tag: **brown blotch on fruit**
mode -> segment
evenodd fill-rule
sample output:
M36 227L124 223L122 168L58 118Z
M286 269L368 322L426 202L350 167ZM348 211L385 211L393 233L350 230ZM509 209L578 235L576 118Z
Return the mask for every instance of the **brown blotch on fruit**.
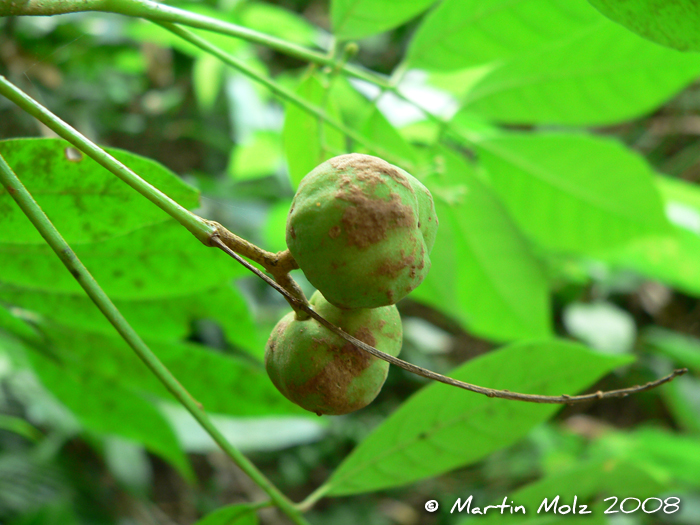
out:
M388 363L376 358L333 333L313 319L298 321L291 312L281 320L273 330L267 345L265 356L265 366L271 380L284 396L306 409L318 414L340 415L360 409L372 401L380 391L388 370ZM402 335L400 316L395 306L345 311L338 309L326 301L320 293L316 292L309 302L317 312L358 339L395 357L400 352Z
M347 245L364 248L384 240L389 229L402 227L409 228L414 224L414 215L411 207L403 204L398 195L392 192L390 200L368 198L356 187L351 192L339 193L338 198L349 202L353 205L346 208L342 217L342 221L347 237Z
M404 290L417 287L430 269L429 254L435 239L437 224L433 202L428 189L408 173L380 159L368 155L350 154L333 158L318 166L302 180L293 201L287 223L287 247L311 284L323 292L328 301L341 309L374 308L394 303L406 295Z
M328 233L330 237L334 239L338 237L341 233L341 229L340 226L336 225L330 229Z
M328 161L334 168L342 171L352 169L358 178L363 179L371 178L376 179L378 173L386 175L404 186L412 192L414 191L406 177L402 174L393 166L380 158L367 155L357 154L348 154L333 158Z

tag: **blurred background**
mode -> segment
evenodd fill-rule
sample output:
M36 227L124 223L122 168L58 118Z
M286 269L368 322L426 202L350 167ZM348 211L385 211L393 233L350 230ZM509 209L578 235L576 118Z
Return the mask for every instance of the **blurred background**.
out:
M0 73L98 144L122 149L156 160L202 192L200 214L225 224L229 229L271 251L284 250L284 222L293 194L282 147L283 105L269 91L151 24L111 14L82 13L55 17L0 19ZM637 362L592 387L607 390L648 382L682 365L692 372L663 388L622 399L563 408L554 419L535 428L525 439L468 467L401 488L320 501L308 517L313 524L404 525L458 523L454 515L424 512L426 500L450 501L472 494L484 504L514 493L523 486L584 461L622 457L646 467L683 499L682 512L671 516L615 515L599 523L630 525L656 523L700 524L700 312L697 294L595 260L551 262L552 316L555 333L609 353L634 353ZM260 499L264 495L176 408L164 409L194 470L191 479L137 442L85 428L13 358L11 338L0 338L0 523L11 525L48 524L189 525L221 505ZM297 502L312 492L372 429L426 382L394 367L380 395L370 407L349 416L327 418L219 417L221 428L279 488ZM694 184L700 180L700 83L694 82L653 113L622 124L594 129L599 133L615 137L645 157L656 171ZM500 345L467 330L459 320L409 297L398 304L405 328L403 359L442 373ZM326 1L284 0L273 2L212 0L195 3L169 2L309 46L329 47L329 8ZM260 358L268 331L288 309L283 299L255 278L240 271L234 284L244 297ZM396 29L360 41L359 63L388 76L399 63L419 18ZM308 65L269 49L222 37L227 50L292 89ZM0 98L0 139L54 135L4 98ZM241 351L223 339L221 323L200 320L191 324L185 339L224 353ZM402 105L387 103L381 109L394 125L419 137L423 116ZM453 91L422 85L421 103L446 115L453 105ZM270 509L260 512L261 523L288 523L282 515Z

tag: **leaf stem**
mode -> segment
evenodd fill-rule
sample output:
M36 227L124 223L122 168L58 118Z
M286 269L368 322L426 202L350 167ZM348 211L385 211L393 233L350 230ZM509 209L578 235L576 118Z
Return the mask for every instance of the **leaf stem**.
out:
M45 240L75 278L90 298L138 356L173 395L190 413L221 448L251 479L267 493L275 504L297 525L307 525L306 521L291 501L274 486L240 451L230 444L213 424L201 406L177 380L132 328L76 255L0 154L0 182L6 189Z

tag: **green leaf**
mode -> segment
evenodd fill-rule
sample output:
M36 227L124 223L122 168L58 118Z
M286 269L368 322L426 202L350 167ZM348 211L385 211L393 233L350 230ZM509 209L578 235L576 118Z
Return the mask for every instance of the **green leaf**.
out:
M652 347L658 352L672 359L677 363L692 370L695 374L700 375L700 339L684 335L680 333L654 326L644 331L643 336L644 342Z
M592 5L606 16L630 30L652 41L684 51L700 51L700 34L697 30L700 26L700 11L697 0L636 0L632 1L612 0L589 0Z
M524 506L528 515L502 515L493 511L478 520L485 525L499 523L521 523L531 525L599 524L603 525L607 523L604 514L595 512L590 505L591 500L598 495L604 496L613 495L621 499L628 497L644 498L655 495L667 489L667 485L660 482L643 468L628 462L615 459L608 460L595 460L573 466L564 471L549 475L508 494L507 500L514 502L513 506L518 505ZM559 505L572 505L576 496L576 512L581 511L579 505L588 504L589 515L578 515L570 514L562 516L547 515L536 513L546 498L550 503L559 495ZM459 523L466 525L467 521Z
M700 296L700 244L700 235L675 226L669 235L640 239L619 248L595 253L594 257L616 268L623 268L632 270L646 277L663 282L684 292L696 296Z
M560 407L553 405L521 403L478 395L440 383L433 383L415 394L377 428L345 459L327 482L326 487L329 495L346 495L402 485L470 464L521 439L531 428L552 416ZM630 362L632 358L603 356L575 343L552 340L513 344L470 361L453 371L450 376L460 380L491 388L548 395L574 394L618 366Z
M431 253L431 270L423 283L412 293L415 297L460 320L469 330L486 337L502 341L532 337L546 337L551 333L547 282L539 264L531 252L527 243L494 195L478 178L470 165L457 154L445 148L440 150L438 158L444 166L444 173L428 180L435 199L436 209L440 224L436 243Z
M395 28L420 14L437 0L331 0L331 17L333 32L337 39L343 40L363 38Z
M286 240L286 227L287 219L291 205L291 199L277 201L269 210L263 231L266 247L272 252L282 251L287 249Z
M684 225L680 216L684 211L688 230L689 229L700 232L700 187L697 183L693 183L679 179L658 175L655 181L669 209L670 206L672 216L678 217L677 221L679 225Z
M411 67L429 70L452 70L465 68L532 52L544 47L555 45L588 31L590 25L601 21L600 15L583 0L445 0L426 17L414 36L407 51L407 63Z
M211 111L215 103L221 88L224 75L224 64L217 58L212 55L204 55L199 57L195 60L192 72L193 78L193 87L199 106L206 112Z
M374 101L370 100L367 95L360 93L352 83L345 76L339 76L334 79L330 86L330 95L338 109L343 122L351 128L358 129L364 124L365 120L375 105Z
M159 224L169 219L168 215L89 157L83 155L62 139L33 139L0 140L0 152L64 237L68 243L89 243L123 235L143 227ZM199 193L161 165L149 159L121 150L106 148L108 152L153 185L185 207L193 208L199 205ZM44 241L4 188L0 186L0 243L44 245Z
M189 56L196 57L205 56L209 53L183 39L164 28L145 19L136 19L128 21L124 34L140 42L152 42L164 47L175 49ZM247 47L247 42L241 39L236 39L223 34L191 27L190 31L212 44L223 49L232 54L236 54L242 48ZM219 20L223 22L236 24L238 20L233 16L220 10L198 3L182 3L177 6L197 15L201 15Z
M146 343L178 380L206 410L215 413L239 416L302 413L301 409L284 398L271 383L261 363L246 358L223 354L198 344L183 342L163 342L146 339ZM66 368L82 376L88 376L104 383L103 388L108 389L113 384L136 395L148 394L167 400L173 400L172 395L139 359L128 345L116 335L112 336L75 330L55 324L44 324L43 329L51 341L51 352Z
M700 487L700 479L697 474L700 470L700 443L695 436L678 435L659 428L641 428L629 433L616 432L603 436L598 445L605 453L630 462L655 472L660 479L664 478L696 489Z
M22 437L35 443L40 442L43 437L42 432L24 418L4 414L0 414L0 430L17 434Z
M165 222L143 227L120 236L88 244L74 244L73 248L78 256L105 291L112 299L143 300L182 296L208 290L234 277L246 274L246 270L239 265L234 265L230 259L217 251L203 246L186 230L170 218ZM83 294L82 289L47 245L0 243L0 266L3 270L0 281L32 290L59 293Z
M319 164L330 158L339 154L345 153L346 147L344 135L326 124L321 122L319 118L291 103L287 103L285 107L285 117L282 135L285 154L293 187L297 187L302 178ZM327 90L317 75L307 75L296 90L296 94L311 103L324 109L329 116L339 120L339 113L333 100L326 97Z
M248 504L237 504L222 507L211 513L195 523L194 525L257 525L259 522L257 518L255 506Z
M134 392L123 387L119 377L115 376L106 381L104 377L93 373L88 366L82 367L72 363L64 363L49 354L33 350L28 352L33 368L43 385L63 404L74 414L86 430L102 434L114 434L141 443L148 449L173 465L187 480L194 480L194 474L187 458L178 443L175 434L159 411L146 399ZM92 347L89 354L86 358L88 362L100 355L102 348Z
M227 340L259 357L264 350L264 342L259 340L247 303L238 290L223 282L215 287L191 294L155 299L126 299L113 301L129 323L142 337L168 341L178 341L186 338L192 333L192 324L198 320L208 319L216 321L221 327ZM102 333L111 336L115 334L115 330L91 300L83 293L78 292L74 294L39 291L0 282L0 301L40 314L56 322L78 330Z
M685 377L677 378L671 383L666 385L661 394L664 404L674 422L676 427L686 433L700 436L700 381L693 377Z
M258 131L249 135L246 141L235 146L232 151L228 172L235 180L251 180L273 175L278 172L283 163L281 136L277 133L268 131Z
M370 110L359 129L360 134L365 138L374 146L391 153L396 157L403 160L405 164L416 165L416 154L413 147L409 144L386 118L376 106L371 106ZM357 145L354 150L361 153L372 154L367 148Z
M686 54L651 43L602 18L587 31L556 46L550 46L529 54L517 56L495 68L481 79L467 94L464 102L465 110L499 122L517 124L534 123L552 123L572 125L606 125L624 121L650 112L697 78L700 73L700 55Z
M318 46L323 44L322 31L294 12L275 5L259 2L243 2L237 6L236 12L242 24L252 29L304 46Z
M663 212L662 203L649 168L644 159L613 140L581 134L551 133L527 134L512 133L477 140L479 159L487 169L491 183L512 216L527 235L547 249L577 253L591 253L599 249L617 246L640 237L667 233L669 228Z
M666 213L673 226L669 234L640 239L626 245L598 252L595 257L615 267L627 268L653 279L659 280L692 295L700 295L700 267L697 263L700 258L700 189L697 185L666 177L656 176L655 182L665 201Z
M30 341L37 341L39 337L38 332L29 324L24 320L17 316L0 304L0 331L4 331L17 337Z

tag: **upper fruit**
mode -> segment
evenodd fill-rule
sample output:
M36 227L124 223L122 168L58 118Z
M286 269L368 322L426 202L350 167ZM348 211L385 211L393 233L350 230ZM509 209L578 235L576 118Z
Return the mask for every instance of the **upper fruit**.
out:
M341 415L363 408L377 396L386 378L389 364L368 354L329 330L312 318L301 321L295 319L295 313L291 312L280 320L273 330L266 346L265 364L269 377L281 393L290 400L308 410L318 414ZM401 320L395 305L374 309L340 310L329 303L316 291L310 301L316 311L323 317L356 338L390 355L397 356L401 350L402 338Z
M288 248L310 282L321 291L328 301L339 308L373 308L396 303L420 284L430 268L429 253L434 242L438 223L431 194L427 188L407 172L376 157L359 154L349 154L333 158L318 166L303 179L295 196L288 216L286 236Z

